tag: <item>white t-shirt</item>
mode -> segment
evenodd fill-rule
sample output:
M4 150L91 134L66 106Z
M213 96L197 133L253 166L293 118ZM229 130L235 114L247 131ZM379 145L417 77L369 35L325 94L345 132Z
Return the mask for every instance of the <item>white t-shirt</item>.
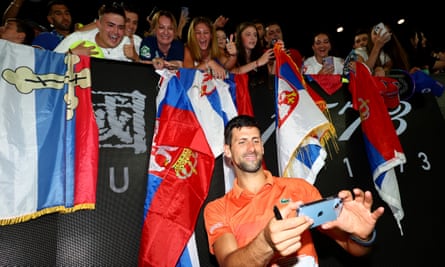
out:
M367 61L369 57L369 56L366 49L364 48L357 48L356 50L355 48L355 53L363 58L364 61ZM385 64L391 60L391 59L384 51L380 51L379 55L379 59L382 64Z
M324 66L318 62L315 57L316 56L311 56L304 61L303 66L303 74L318 74L321 69ZM343 73L343 69L344 61L342 58L338 57L333 57L334 61L334 73L332 74L341 74Z
M55 52L66 53L71 46L73 44L78 41L90 41L96 44L95 37L98 32L97 28L91 30L85 31L77 31L70 34L63 39L57 46L54 50ZM130 43L129 37L124 36L122 40L118 46L114 48L102 48L101 46L104 56L104 58L109 59L124 61L132 61L124 55L124 44ZM141 44L137 40L137 38L134 38L135 48L137 53L139 53L139 49L136 47Z

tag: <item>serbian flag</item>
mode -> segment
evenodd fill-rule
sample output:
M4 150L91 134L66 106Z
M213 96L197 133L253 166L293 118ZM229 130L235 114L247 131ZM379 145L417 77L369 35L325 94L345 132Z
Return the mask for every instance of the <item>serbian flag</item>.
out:
M226 79L226 82L229 83L231 92L239 115L247 115L254 116L253 108L251 99L248 86L248 80L249 78L247 73L242 74L230 74L229 79Z
M254 116L254 113L250 94L248 85L249 77L247 73L242 74L229 74L229 77L224 81L229 84L229 90L230 90L237 113L234 116L238 114L241 115L247 115ZM224 182L225 184L225 193L231 190L233 186L233 182L235 178L235 174L230 160L224 157L223 160ZM265 167L264 160L262 165Z
M402 235L403 233L400 221L404 218L404 212L402 206L397 179L394 168L406 162L406 158L391 119L379 90L379 80L375 79L363 63L356 62L356 71L350 73L350 82L349 89L352 96L353 108L359 112L365 147L372 173L375 187L380 196L389 206L396 220Z
M190 252L188 248L193 247L194 239L193 233L199 212L207 196L214 167L215 157L221 154L223 149L223 131L225 123L236 113L227 84L195 69L180 69L178 75L169 75L164 72L158 96L158 103L156 123L149 166L147 193L139 257L139 266L200 266L195 253Z
M280 175L287 177L301 177L313 184L320 169L324 166L327 153L322 143L322 139L330 139L333 135L333 127L329 121L307 91L305 85L303 77L298 68L289 56L283 50L281 44L277 43L274 48L276 59L276 68L275 83L277 106L277 153L279 164Z
M90 81L89 58L70 55L66 55L0 40L0 68L1 72L0 87L0 98L3 102L0 106L0 176L0 225L14 224L37 218L45 214L57 212L71 212L82 209L94 209L96 200L96 188L98 165L98 132L90 96Z

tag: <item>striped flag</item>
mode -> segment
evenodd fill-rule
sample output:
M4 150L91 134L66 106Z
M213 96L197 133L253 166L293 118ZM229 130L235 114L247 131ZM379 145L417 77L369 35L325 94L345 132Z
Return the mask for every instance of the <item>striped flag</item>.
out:
M158 105L155 131L150 160L144 218L139 256L139 266L198 266L196 244L193 233L199 212L207 196L214 167L215 158L223 153L223 132L225 124L237 113L227 85L224 81L214 79L209 75L194 69L181 69L177 75L171 75L164 71L157 100Z
M254 112L248 85L249 80L249 76L245 73L243 74L230 74L228 78L224 81L229 84L229 89L236 107L236 113L241 115L242 114L254 116ZM224 175L225 193L231 190L233 186L233 182L235 178L235 174L230 160L224 157L223 158L223 169ZM233 115L235 116L235 112ZM263 161L264 167L265 165Z
M233 74L225 81L229 83L231 89L233 100L234 98L238 114L242 115L242 114L254 116L254 113L251 98L249 91L248 84L249 78L246 72L243 74Z
M403 235L401 221L405 215L401 203L401 199L397 179L394 168L405 163L406 158L386 106L378 88L380 81L374 78L363 63L356 62L356 71L350 73L350 84L349 88L352 96L353 108L360 113L361 125L367 154L373 177L375 187L380 196L389 206L396 220L402 235Z
M0 194L0 225L14 224L37 218L45 214L57 212L71 212L82 209L94 209L96 200L96 187L98 167L98 132L91 101L89 58L56 53L51 51L36 49L29 46L15 44L0 39L0 68L1 72L0 87L0 98L3 102L0 106Z
M306 89L306 85L302 76L298 68L292 60L282 49L281 45L277 43L274 48L276 59L276 68L275 83L277 107L277 153L279 164L279 171L281 176L290 177L301 177L313 184L320 169L324 166L325 160L327 154L324 147L326 141L335 135L335 129L312 98Z

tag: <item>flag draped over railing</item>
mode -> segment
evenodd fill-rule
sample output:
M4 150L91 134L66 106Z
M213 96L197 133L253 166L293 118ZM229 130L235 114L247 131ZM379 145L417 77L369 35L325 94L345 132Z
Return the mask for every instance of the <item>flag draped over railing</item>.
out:
M314 81L318 84L321 89L329 95L331 95L338 91L343 86L342 77L340 74L306 74L305 76L308 80L310 82Z
M350 80L349 89L352 96L353 108L359 112L365 147L372 173L375 187L380 196L389 206L396 220L402 235L403 235L401 221L405 215L402 207L396 174L394 168L405 163L406 158L386 106L378 88L380 81L374 78L367 68L363 63L356 62L356 70L350 73Z
M208 74L195 69L180 69L176 76L166 71L162 73L160 88L157 99L158 104L155 129L148 173L147 196L145 202L144 222L142 232L139 259L139 266L195 266L186 245L193 236L195 225L199 212L207 196L214 167L215 158L223 152L223 138L224 126L237 112L229 90L229 85L221 80L214 79Z
M303 78L297 66L283 49L281 45L277 43L274 48L276 60L276 68L275 83L277 107L277 151L280 175L287 177L301 177L313 184L320 169L324 166L327 153L325 149L328 140L335 136L335 129L308 92Z
M96 189L98 166L98 132L91 101L89 58L72 55L66 55L0 40L0 68L1 72L0 83L0 98L2 102L0 108L0 225L12 224L26 221L54 212L71 212L83 209L94 209L96 201Z

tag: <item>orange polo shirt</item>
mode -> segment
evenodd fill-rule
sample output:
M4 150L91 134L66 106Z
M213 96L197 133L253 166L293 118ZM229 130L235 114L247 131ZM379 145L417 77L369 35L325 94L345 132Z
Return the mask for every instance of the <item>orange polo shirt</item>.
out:
M305 180L300 178L295 178L273 177L269 171L265 170L267 182L261 190L256 194L243 189L238 186L237 179L234 180L234 184L232 190L227 193L222 197L208 203L205 208L204 212L205 226L207 232L210 252L214 255L213 244L221 235L228 233L232 233L235 237L238 243L238 247L243 247L256 237L274 215L272 206L277 205L280 209L290 201L303 201L304 203L320 199L321 195L317 188ZM313 257L314 263L318 264L318 259L309 229L302 234L302 247L296 252L300 258L304 256Z

